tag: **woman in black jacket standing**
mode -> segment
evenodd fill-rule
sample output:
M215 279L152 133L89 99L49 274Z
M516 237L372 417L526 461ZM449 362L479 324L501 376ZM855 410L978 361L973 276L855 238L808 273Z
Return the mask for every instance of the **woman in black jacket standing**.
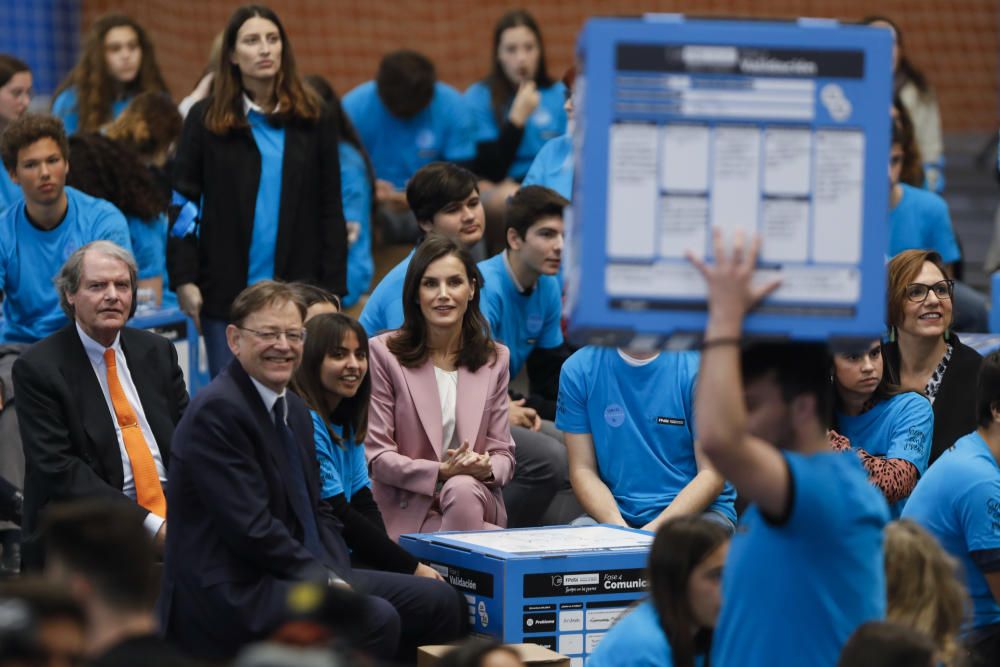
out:
M223 34L222 51L213 95L195 105L186 120L179 147L175 175L175 190L200 207L199 223L193 230L173 228L168 245L168 270L181 307L204 333L211 374L215 376L231 356L224 336L230 303L243 288L264 279L293 280L316 284L338 295L346 291L347 235L342 211L337 131L334 119L315 95L299 80L290 43L278 16L265 6L249 5L235 10Z

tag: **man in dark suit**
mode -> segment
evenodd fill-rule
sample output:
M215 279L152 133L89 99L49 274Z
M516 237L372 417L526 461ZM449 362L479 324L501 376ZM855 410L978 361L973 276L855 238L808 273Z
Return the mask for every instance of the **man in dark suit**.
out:
M36 534L40 512L49 502L98 497L120 503L141 519L161 550L166 536L166 509L164 489L174 427L188 403L188 396L173 344L157 334L124 327L134 310L138 270L130 252L109 241L95 241L75 251L65 262L56 280L61 305L72 323L34 345L15 362L13 369L19 424L26 461L23 530L26 537L23 553L25 567L39 567L42 561Z
M288 593L301 581L317 581L352 589L365 595L356 644L379 657L414 661L417 643L443 643L459 637L465 613L455 590L439 579L352 569L339 522L319 499L319 475L310 414L303 401L286 389L301 358L305 334L303 323L306 308L291 286L266 280L244 290L233 303L226 339L235 359L207 387L200 391L178 425L173 441L171 479L167 497L171 510L160 605L161 621L166 637L194 656L226 659L246 643L266 636L285 619Z

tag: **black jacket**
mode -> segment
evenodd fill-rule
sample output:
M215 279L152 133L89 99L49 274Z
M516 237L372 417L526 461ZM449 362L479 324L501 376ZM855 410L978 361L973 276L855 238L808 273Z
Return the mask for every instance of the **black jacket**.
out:
M126 504L143 520L149 512L122 494L124 474L115 425L100 385L82 344L75 323L71 323L28 349L14 364L13 377L17 398L17 413L26 461L23 528L26 538L23 555L26 567L40 566L41 560L35 541L39 514L49 502L98 497ZM174 345L162 336L142 330L126 328L121 331L121 344L144 412L157 444L164 465L169 471L170 447L174 429L189 401Z
M270 415L251 379L236 359L207 386L198 392L174 433L170 482L166 491L170 517L159 609L164 636L190 655L214 658L231 656L246 643L266 636L286 618L288 593L299 581L326 581L330 570L351 583L353 578L348 549L341 535L342 525L320 501L319 465L316 456L311 417L303 401L289 391L287 420L300 448L302 470L293 470L275 444L279 438ZM288 482L303 479L316 514L316 523L327 554L321 561L303 546L303 518L297 514L288 491Z
M976 406L976 396L979 370L982 360L981 355L969 346L962 344L955 333L950 333L950 341L954 347L952 355L933 404L934 430L929 462L932 463L961 437L975 430L977 425ZM900 355L897 342L885 345L889 379L898 385L900 374Z
M227 318L231 302L246 285L255 206L262 160L250 128L241 128L220 136L209 131L203 123L210 98L195 104L186 120L178 148L174 174L175 189L193 202L201 202L199 233L182 238L168 237L168 268L172 287L195 282L200 288L204 299L203 314L217 318ZM338 138L334 117L326 110L317 123L274 119L285 126L280 208L275 253L274 277L283 280L296 280L317 284L337 294L346 294L347 232L342 210Z

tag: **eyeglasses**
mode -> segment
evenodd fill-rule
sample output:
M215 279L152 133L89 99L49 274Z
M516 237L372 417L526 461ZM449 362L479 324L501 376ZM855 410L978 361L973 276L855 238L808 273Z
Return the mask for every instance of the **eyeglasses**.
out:
M252 334L261 341L269 344L275 343L283 336L289 344L299 344L304 342L306 338L306 329L287 331L260 331L238 326L237 328Z
M952 298L954 281L945 279L932 285L928 285L920 283L912 283L906 286L906 296L911 302L921 303L926 300L928 294L932 291L939 300L949 300Z

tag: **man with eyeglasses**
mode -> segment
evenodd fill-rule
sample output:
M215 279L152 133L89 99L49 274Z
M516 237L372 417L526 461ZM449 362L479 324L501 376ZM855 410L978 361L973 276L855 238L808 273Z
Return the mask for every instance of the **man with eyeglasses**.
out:
M110 241L93 241L72 253L55 279L58 300L70 323L28 349L13 365L13 382L20 433L26 461L22 528L25 536L22 552L24 568L41 567L42 552L37 534L41 513L50 503L99 498L118 504L140 521L161 551L165 542L167 509L165 491L173 430L189 400L173 343L158 334L125 326L136 306L137 266L130 252Z
M961 260L961 251L953 228L947 203L936 193L900 181L904 162L907 158L905 147L912 144L912 136L899 118L894 118L893 123L889 165L890 187L889 244L888 254L890 258L907 249L933 250L940 254L946 266L947 278L955 279L955 268ZM964 283L955 280L953 294L955 309L954 329L958 331L984 332L988 330L988 315L985 297Z
M165 636L193 656L210 659L229 659L245 644L269 636L286 618L288 597L298 582L317 582L364 595L353 641L379 659L413 662L417 643L446 643L459 637L464 613L460 598L445 581L410 575L353 569L340 523L319 496L319 474L310 413L301 399L286 389L304 352L306 306L295 286L268 280L247 287L234 301L225 335L234 359L195 398L177 428L173 441L171 479L167 497L171 512L159 613Z

